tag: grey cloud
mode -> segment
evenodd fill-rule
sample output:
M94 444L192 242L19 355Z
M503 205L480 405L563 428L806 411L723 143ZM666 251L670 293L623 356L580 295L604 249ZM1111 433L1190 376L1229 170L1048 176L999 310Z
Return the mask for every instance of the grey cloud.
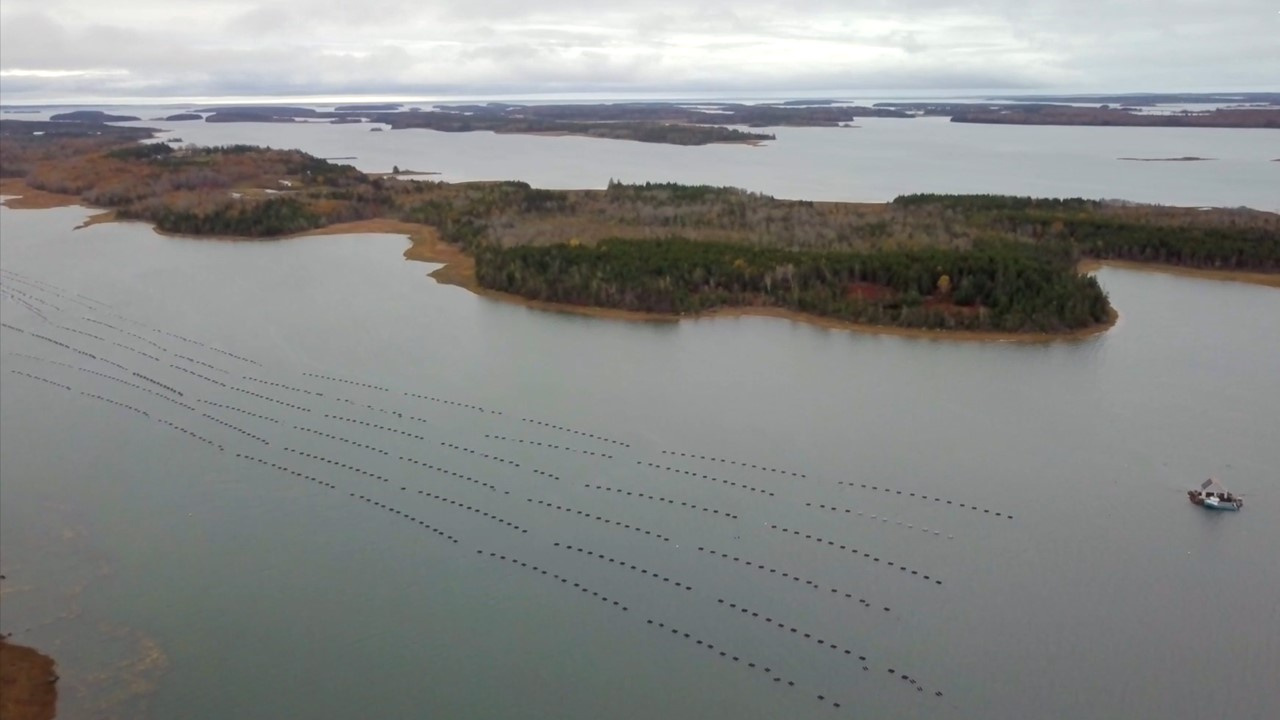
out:
M1224 87L1275 88L1280 71L1280 16L1267 0L1123 0L1097 4L1066 0L682 0L561 0L553 5L522 0L191 0L178 4L157 0L127 0L91 5L73 0L6 0L0 11L0 97L11 102L55 96L316 94L529 93L574 90L615 92L894 89L1010 89L1167 90ZM73 73L40 77L14 71Z

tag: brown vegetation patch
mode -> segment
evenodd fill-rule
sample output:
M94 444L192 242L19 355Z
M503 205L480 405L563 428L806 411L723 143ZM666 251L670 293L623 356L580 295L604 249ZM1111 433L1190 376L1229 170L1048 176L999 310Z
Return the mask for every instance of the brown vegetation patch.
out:
M859 300L873 302L886 300L891 298L896 294L892 288L871 283L861 282L850 283L846 288L846 297Z
M955 318L974 318L981 314L981 308L973 305L959 305L954 303L950 297L936 295L927 297L923 301L924 306L934 311L942 313L948 317Z
M2 202L4 206L14 209L46 209L82 205L82 201L74 195L65 194L41 190L31 187L21 178L0 178L0 195L16 196Z
M10 643L7 639L0 638L0 716L5 720L50 720L55 717L57 692L56 687L57 676L53 660L31 648Z

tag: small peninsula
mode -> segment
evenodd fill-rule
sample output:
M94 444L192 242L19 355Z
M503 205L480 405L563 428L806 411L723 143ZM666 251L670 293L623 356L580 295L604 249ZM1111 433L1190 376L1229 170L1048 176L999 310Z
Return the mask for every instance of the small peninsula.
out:
M904 195L887 204L792 201L725 187L611 183L605 190L543 190L518 182L448 183L375 176L301 152L244 146L175 149L166 143L136 144L138 128L90 131L81 137L37 134L46 124L0 120L0 166L7 183L111 211L109 218L151 222L162 232L195 236L270 238L343 228L347 232L393 229L416 238L409 257L452 263L443 274L477 291L524 299L541 307L592 308L665 318L719 311L783 314L825 323L1022 337L1069 337L1106 327L1115 314L1095 279L1076 270L1082 260L1117 260L1280 278L1280 215L1244 209L1177 208L1085 200L975 195Z

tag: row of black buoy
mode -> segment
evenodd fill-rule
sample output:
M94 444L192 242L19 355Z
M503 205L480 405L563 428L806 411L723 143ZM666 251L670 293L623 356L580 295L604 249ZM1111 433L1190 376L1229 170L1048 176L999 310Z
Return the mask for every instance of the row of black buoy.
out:
M26 298L32 301L37 302L50 308L57 311L62 312L62 308L44 299L17 289L11 287L7 287L3 289L7 295L34 310L28 303L23 302L22 298Z
M0 300L9 300L17 303L42 320L46 322L50 322L48 318L41 309L29 302L15 295L8 290L0 289Z
M11 369L11 372L30 378L35 379L66 390L71 391L71 387L43 377L15 369Z
M394 410L389 410L365 403L362 407L401 419L404 417L402 412Z
M760 570L767 570L771 574L796 582L800 582L818 591L824 588L814 581L756 562L710 548L699 546L697 550L718 558L727 560ZM832 587L828 589L831 594L854 600L868 609L872 607L871 603L864 598L860 597L855 598L852 593ZM885 612L891 611L889 607L884 607Z
M180 400L156 392L156 396L186 409L194 413L200 413L201 411L189 404Z
M251 396L297 410L305 412L311 412L310 408L305 407L292 403L274 398L260 393L236 386L229 386L234 390L245 393Z
M534 498L526 498L527 502L534 503L552 509L558 510L585 518L600 521L606 524L612 525L637 532L660 540L664 542L670 542L670 538L662 534L618 521L611 520L588 512Z
M407 416L401 411L383 408L370 404L357 402L347 398L337 397L333 397L335 401L346 403L352 406L357 406L400 419L407 418L432 425L432 421L412 416Z
M567 551L573 551L608 562L624 569L629 569L656 580L667 583L687 591L692 591L693 587L679 581L672 582L670 578L655 572L600 553L596 553L590 550L572 545L555 542L554 546L559 547Z
M286 466L241 453L235 453L236 457L253 461L272 468L279 470L320 485L330 489L338 489L336 485L320 479L316 477L294 470ZM354 492L350 495L354 496Z
M914 492L906 492L890 488L864 484L858 484L857 487L894 494L917 498L973 510L981 510L985 513L1000 517L1013 519L1012 514L996 512L986 508L981 508L975 505L957 502ZM837 484L855 488L855 484L851 482L837 481Z
M613 455L552 444L529 440L508 437L499 435L485 434L484 437L494 439L518 443L582 454L607 459L615 459Z
M208 349L247 363L257 366L262 366L259 362L241 356L219 348L212 346L208 346Z
M614 444L626 448L631 448L630 444L601 436L591 433L530 418L519 418L521 421L535 425L562 431L603 442Z
M813 640L819 645L834 650L841 650L840 646L835 643L828 643L825 639L814 637L812 633L800 631L796 626L789 626L786 622L777 621L771 616L762 616L759 611L753 611L744 605L740 607L737 603L729 602L722 598L718 598L718 603L730 609L736 610L743 615L749 615L753 618L760 619L772 626L776 625L777 629L783 630L804 638ZM842 654L853 658L853 651L845 647ZM863 662L867 662L867 657L859 654L856 659ZM888 611L889 607L884 609Z
M366 383L338 378L330 376L314 373L305 372L301 375L337 382L371 389L375 389L386 392L392 392L387 388L381 387Z
M440 445L448 448L464 452L481 457L510 465L514 467L521 467L520 464L508 459L486 453L462 446L447 442L441 441Z
M463 509L499 523L511 529L520 531L523 534L527 534L528 530L517 524L495 514L486 511L479 507L466 504L438 494L427 492L422 489L418 489L416 494L441 502L448 504L460 509ZM400 490L407 490L407 487L401 487Z
M81 316L84 320L98 324L119 332L124 332L123 330L115 326L95 318L90 317L86 316Z
M0 322L0 327L11 330L17 332L21 334L28 334L25 330L5 322Z
M447 497L419 489L417 494L478 514L510 528L525 533L529 532L521 526L496 515L488 512L479 507L470 505ZM337 461L312 453L285 448L286 452L291 452L311 459L316 460L387 483L389 483L389 478L343 462ZM399 490L408 491L407 486L400 486Z
M160 422L193 438L216 448L220 451L226 449L221 445L208 438L193 432L188 429L162 418L155 418Z
M226 427L258 441L264 444L270 444L267 439L248 431L207 413L201 413L202 416Z
M829 643L825 639L814 637L813 633L803 632L798 628L779 621L775 621L772 617L762 617L758 611L753 611L745 606L740 606L735 603L729 602L721 598L717 602L731 609L736 609L740 614L763 620L766 624L775 625L777 629L783 630L808 640L812 640L818 645L834 651L841 651L840 646L835 643ZM904 680L915 686L918 692L923 692L924 688L917 680L904 673L899 673L895 668L887 668L887 673L898 675ZM848 656L850 660L854 659L853 650L844 647L841 654ZM867 656L859 655L855 658L862 663L867 662ZM864 671L870 671L870 666L865 664L860 667ZM941 697L943 693L936 690L935 695Z
M641 492L627 491L617 488L599 485L583 484L586 488L602 490L628 496L632 496L667 504L673 506L677 505L704 512L720 515L730 519L739 519L738 515L729 512L697 505L692 503L651 495Z
M816 543L844 551L848 551L855 555L860 555L877 563L881 562L881 558L864 551L841 544L837 545L835 541L825 539L804 533L798 530L780 527L771 523L768 527L796 537L814 541ZM890 567L894 567L903 572L908 572L914 576L918 576L926 580L933 580L937 585L941 585L942 581L933 578L916 570L909 570L906 566L885 560L885 564Z
M81 394L96 399L101 400L114 405L127 409L144 416L150 418L150 414L143 410L119 401L92 393L81 391Z
M374 506L411 521L441 537L448 540L454 544L458 544L458 540L452 535L441 529L431 525L424 520L416 517L385 504L374 500L371 498L353 493L349 493L350 496L360 499Z
M821 503L806 502L805 506L837 512L843 511L846 515L856 512L849 508L843 508L835 506L831 506ZM925 527L916 528L913 523L905 523L902 521L895 521L896 525L904 527L908 529L918 529L927 534L931 534L935 536L940 536L942 532ZM878 516L878 514L873 514L868 517L873 520L879 519L883 523L888 523L889 519L885 516ZM863 511L856 511L857 516L861 516L866 517ZM953 535L947 535L948 539L952 539Z
M164 399L184 407L190 410L198 412L195 408L181 401L146 387L91 369L56 360L23 353L10 353L10 354L46 363L53 364L102 377Z
M325 413L324 417L331 419L357 424L363 426L399 434L408 437L419 440L427 440L424 436L395 428L376 424L354 418L350 418Z
M153 331L190 343L203 347L208 347L203 343L163 329L152 328Z
M44 340L67 349L72 349L70 345L55 339L36 332L30 332L29 335L36 338Z
M124 333L151 345L162 352L167 352L166 348L141 335L128 330L123 330Z
M229 387L228 384L216 379L207 376L201 373L174 364L170 364L170 367L225 388Z
M435 527L422 519L399 510L384 503L374 500L374 498L353 492L348 492L349 497L355 498L404 518L455 544L459 543L457 538L440 528ZM337 485L297 471L282 465L247 455L237 453L237 457L248 459L310 481L331 489L339 489Z
M431 401L447 405L491 414L502 415L500 411L491 410L480 406L454 401L436 397L407 392L403 392L404 396L430 400Z
M108 340L97 335L78 329L54 323L50 323L54 326L64 331L75 333L104 342L109 342Z
M780 685L785 683L786 687L796 687L796 682L774 674L772 668L722 650L717 651L714 643L707 642L688 632L681 631L673 626L668 628L665 623L647 619L645 623L657 629L663 630L665 634L693 641L696 646L704 647L714 652L718 652L720 657L742 665L750 669L760 669L765 675L770 677L772 682ZM821 702L829 702L826 694L818 693L815 698ZM830 701L833 708L838 709L843 705L838 701Z
M206 404L223 409L239 412L259 419L266 420L273 423L280 424L280 420L229 405L207 400L201 400Z
M643 465L651 468L663 470L680 474L690 477L704 479L741 489L775 498L775 493L771 491L741 483L726 480L709 475L644 461L636 460L637 464Z
M151 354L116 341L112 341L113 344L124 349L134 352L157 362L162 362L161 358L158 357Z
M230 372L206 362L180 354L174 353L174 356L179 359L225 374L230 375Z
M555 480L562 480L562 478L552 473L538 469L532 469L533 473Z
M120 370L127 372L132 372L130 369L123 365L107 358L103 357L97 357L96 360L110 365Z
M806 474L786 470L727 459L689 453L661 450L660 453L667 455L701 460L718 462L745 468L754 469L802 478L807 478Z
M94 370L52 360L48 360L51 362L107 379L147 393L159 397L164 397L167 399L172 399L157 391L147 387Z
M307 458L319 461L353 472L363 475L371 479L379 480L383 482L389 482L389 478L383 476L343 462L334 460L315 454L309 452L296 450L285 446L284 450Z
M322 431L294 425L293 429L315 434L325 438L345 443L368 450L389 456L389 452L385 450L363 443L345 438Z
M184 394L171 386L136 371L132 371L132 375L164 389L175 395L182 396Z
M454 478L464 480L487 488L492 491L497 492L499 489L496 485L476 479L472 477L449 469L436 466L426 462L404 456L399 456L400 460L427 468ZM509 491L502 491L506 494L510 494Z
M525 568L542 575L547 575L567 586L570 582L568 578L541 568L536 565L521 561L514 557L509 558L505 555L493 552L488 552L487 557L510 562L515 565ZM594 597L601 600L607 604L611 602L622 611L629 611L629 608L617 600L611 600L606 596L577 582L573 582L572 586L579 589L583 593L589 593ZM485 551L477 548L476 553L485 556Z

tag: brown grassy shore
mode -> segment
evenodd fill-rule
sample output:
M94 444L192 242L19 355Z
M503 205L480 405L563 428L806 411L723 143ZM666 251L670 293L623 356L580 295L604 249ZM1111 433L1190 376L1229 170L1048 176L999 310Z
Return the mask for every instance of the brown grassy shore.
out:
M82 201L74 195L67 195L39 190L28 186L22 178L0 178L0 195L9 196L15 196L4 201L3 205L12 209L47 209L83 205Z
M10 643L6 638L0 638L0 717L4 720L49 720L55 717L57 692L56 687L57 676L53 660L31 648Z

